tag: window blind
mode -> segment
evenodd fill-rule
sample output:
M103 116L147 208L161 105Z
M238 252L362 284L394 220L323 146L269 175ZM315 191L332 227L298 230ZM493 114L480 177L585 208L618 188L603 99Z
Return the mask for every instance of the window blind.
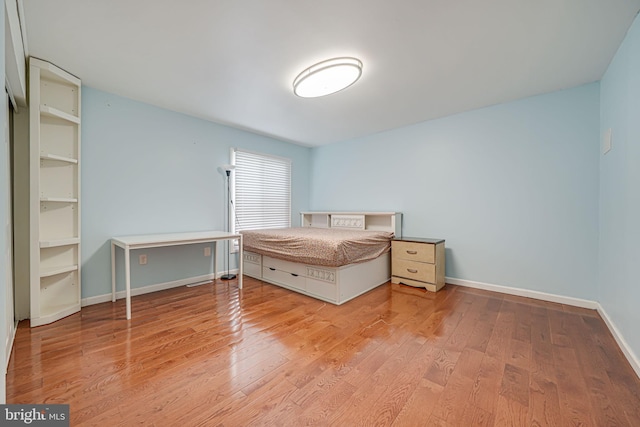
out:
M242 150L236 149L232 153L232 163L237 167L234 171L234 185L235 231L254 229L290 227L291 222L291 203L290 199L291 177L291 160Z

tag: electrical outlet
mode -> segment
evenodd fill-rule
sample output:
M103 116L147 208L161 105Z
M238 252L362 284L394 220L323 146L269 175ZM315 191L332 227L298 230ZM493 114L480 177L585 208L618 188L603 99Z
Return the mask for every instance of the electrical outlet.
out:
M139 265L146 265L147 263L147 256L146 254L142 254L140 255L139 256Z
M211 255L211 247L208 246L204 248L204 256L206 257L210 257Z

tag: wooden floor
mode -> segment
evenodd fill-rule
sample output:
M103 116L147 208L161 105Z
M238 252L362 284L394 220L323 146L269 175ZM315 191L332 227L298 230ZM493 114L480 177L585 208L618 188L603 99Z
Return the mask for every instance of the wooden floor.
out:
M47 326L31 329L25 321L19 325L7 377L7 403L70 403L71 425L242 426L252 425L419 426L640 426L640 382L596 311L448 285L437 293L388 283L342 306L331 305L246 277L244 290L238 292L235 281L162 291L133 298L133 320L125 320L124 300L87 307L77 314Z

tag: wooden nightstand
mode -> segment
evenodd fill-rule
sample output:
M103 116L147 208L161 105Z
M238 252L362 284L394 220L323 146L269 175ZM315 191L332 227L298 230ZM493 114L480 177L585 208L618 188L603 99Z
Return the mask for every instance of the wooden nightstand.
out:
M395 284L400 283L416 287L423 287L430 291L435 292L442 288L445 283L445 240L439 239L431 239L406 237L392 240L392 275L391 282Z

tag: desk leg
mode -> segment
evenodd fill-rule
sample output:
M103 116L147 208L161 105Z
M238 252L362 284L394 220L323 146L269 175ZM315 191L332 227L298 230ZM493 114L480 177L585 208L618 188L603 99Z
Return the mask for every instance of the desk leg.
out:
M216 240L212 243L214 243L213 248L214 246L214 255L213 253L214 259L214 282L217 278L218 264L218 259L217 257L219 240Z
M111 265L112 297L112 302L116 302L116 272L115 261L116 263L115 256L115 244L111 242Z
M239 289L243 289L243 239L242 235L240 235L239 242L239 258L238 260L239 268L238 283Z
M130 251L127 245L124 250L125 250L125 277L126 299L126 318L131 320L131 290L130 267Z

